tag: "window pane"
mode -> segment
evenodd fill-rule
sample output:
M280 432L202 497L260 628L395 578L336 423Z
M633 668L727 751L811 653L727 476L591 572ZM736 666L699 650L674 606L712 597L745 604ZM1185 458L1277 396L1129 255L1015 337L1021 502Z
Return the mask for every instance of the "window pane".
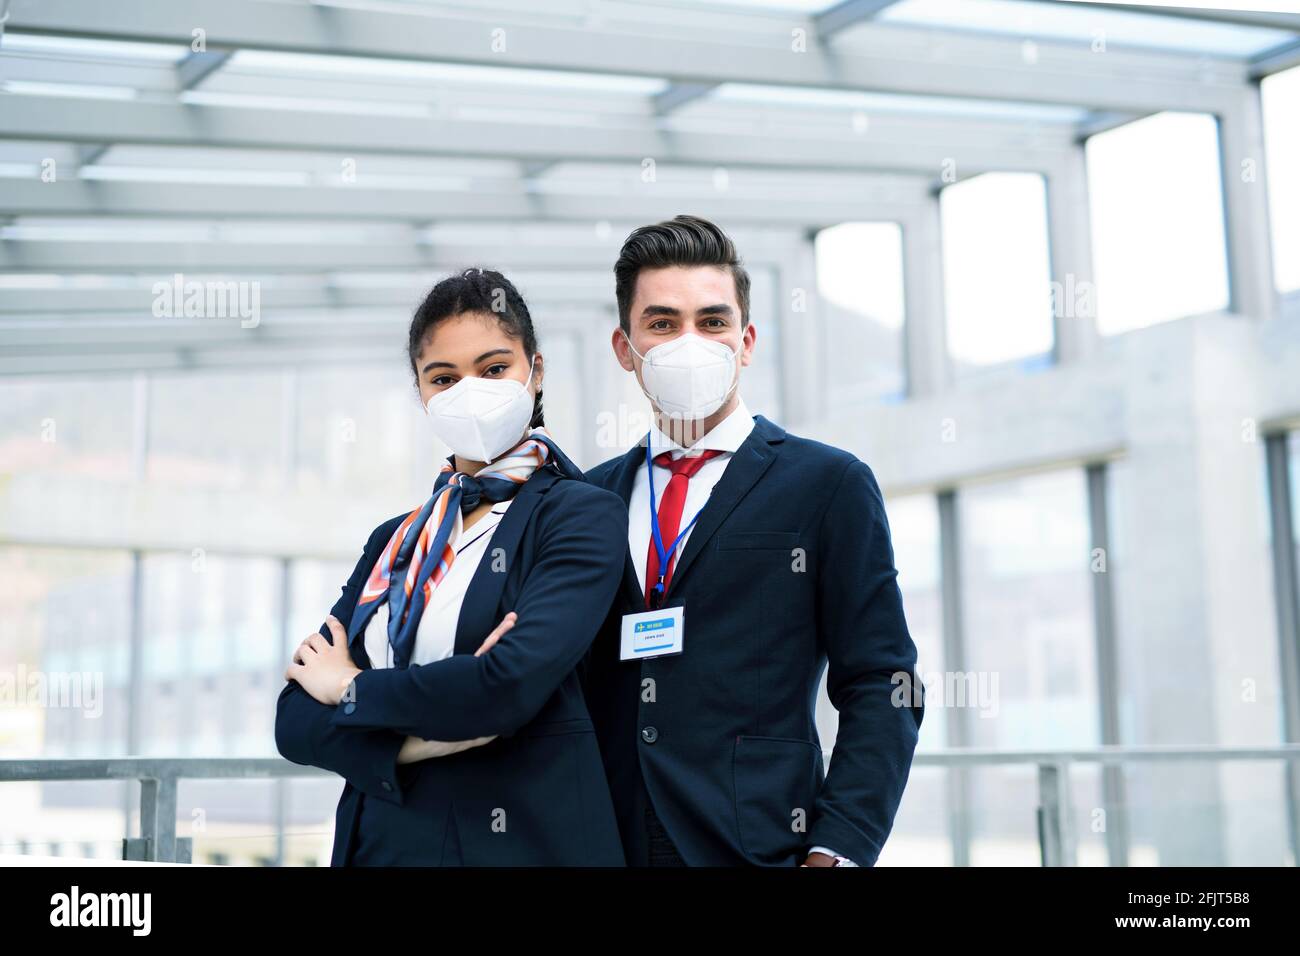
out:
M272 490L283 487L283 379L279 372L236 373L194 370L180 374L157 375L151 380L148 479L187 486Z
M335 812L343 783L341 778L331 776L320 778L295 779L286 783L289 796L286 810L285 865L328 865L331 856ZM319 628L339 597L343 586L355 567L355 561L332 561L298 560L291 564L290 579L289 650ZM355 558L360 559L362 542L358 541ZM277 684L277 696L283 684Z
M886 506L907 624L918 651L917 673L929 691L918 746L923 751L947 747L946 712L942 704L942 631L938 511L935 496L915 494L886 499ZM883 865L952 865L952 850L949 838L947 770L914 765L895 821L894 828L880 859Z
M820 308L827 332L825 364L829 404L833 405L858 404L880 398L902 398L905 386L903 339L904 299L901 228L895 223L849 222L818 231L814 242Z
M585 458L584 431L586 415L584 411L582 338L575 333L563 330L543 331L539 335L538 347L544 356L546 373L543 388L544 415L547 429L565 453L576 463L581 463Z
M752 363L742 370L739 389L752 413L761 414L773 421L781 422L783 414L780 377L781 334L776 297L777 282L772 269L759 267L750 270L751 283L750 296L750 321L755 325L757 337ZM633 443L641 438L640 434L632 437Z
M1264 120L1266 159L1273 240L1273 258L1277 288L1284 292L1300 289L1300 179L1294 172L1300 168L1300 73L1299 66L1264 79L1261 86Z
M1092 746L1099 742L1087 503L1084 473L1078 469L965 487L959 494L963 603L968 665L996 686L995 707L981 709L971 721L973 745L1008 748Z
M1097 284L1098 329L1104 334L1114 334L1175 318L1228 308L1229 295L1217 121L1210 115L1163 112L1090 137L1086 147L1092 226L1092 246Z
M401 357L390 366L360 367L322 367L300 370L297 375L298 410L297 415L296 481L301 491L349 492L391 503L392 514L411 499L427 495L432 486L426 481L415 482L417 458L431 465L439 450L420 404L419 395L408 367Z
M0 674L12 681L13 700L0 705L0 757L11 759L39 757L84 758L126 755L131 559L126 553L0 546ZM0 852L120 859L125 826L123 785L115 781L0 783Z
M79 380L41 377L28 379L11 378L0 381L0 406L5 412L0 418L0 474L23 475L58 473L87 478L128 478L131 464L134 384L128 377L99 377Z
M955 377L961 377L981 367L1050 354L1054 339L1052 315L1045 186L1042 177L1034 174L998 173L981 175L946 187L940 195L947 322L947 343Z
M958 498L965 635L971 679L967 691L977 696L966 720L973 746L1006 749L1045 749L1093 746L1100 742L1089 564L1089 531L1084 472L1070 470L962 488ZM972 862L976 865L1035 865L1040 857L1033 819L1037 796L1034 767L986 768L972 774ZM1076 789L1087 786L1088 777L1071 780Z
M918 670L924 681L941 680L945 664L942 641L942 608L939 521L936 499L931 495L908 495L888 500L887 507L899 584L903 597L907 624L918 651ZM921 729L919 746L928 749L947 747L946 716L939 702L942 698L941 692L932 696L935 706L927 709Z
M284 670L279 632L281 579L279 563L272 559L250 559L208 554L198 550L193 553L149 555L143 561L143 664L141 754L164 756L270 756L276 753L273 734L274 699L281 686L270 679Z

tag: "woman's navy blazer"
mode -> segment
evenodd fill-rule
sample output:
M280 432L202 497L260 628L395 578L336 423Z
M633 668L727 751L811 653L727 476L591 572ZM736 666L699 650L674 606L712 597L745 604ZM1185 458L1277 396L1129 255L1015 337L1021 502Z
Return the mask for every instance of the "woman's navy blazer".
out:
M597 741L575 669L594 638L622 580L627 537L627 509L618 495L588 484L568 461L541 466L519 490L496 530L464 597L451 658L407 668L371 668L360 634L350 640L351 655L362 672L354 681L352 698L332 706L318 703L295 681L288 681L278 700L275 731L278 750L288 760L333 771L346 779L337 809L331 866L348 865L359 842L367 847L372 859L422 863L461 862L465 865L624 865L624 857ZM366 577L403 516L397 516L375 529L331 614L347 627ZM395 760L406 735L448 742L498 734L489 744L446 756L398 766ZM483 639L513 609L519 620L488 653L473 656ZM459 844L459 854L444 856L449 839Z

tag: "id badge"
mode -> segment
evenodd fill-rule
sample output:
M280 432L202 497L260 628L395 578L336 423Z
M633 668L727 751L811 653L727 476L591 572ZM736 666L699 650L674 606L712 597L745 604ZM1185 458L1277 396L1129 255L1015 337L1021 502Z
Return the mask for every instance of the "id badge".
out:
M646 659L682 653L684 632L684 607L678 606L657 610L623 615L622 620L620 660Z

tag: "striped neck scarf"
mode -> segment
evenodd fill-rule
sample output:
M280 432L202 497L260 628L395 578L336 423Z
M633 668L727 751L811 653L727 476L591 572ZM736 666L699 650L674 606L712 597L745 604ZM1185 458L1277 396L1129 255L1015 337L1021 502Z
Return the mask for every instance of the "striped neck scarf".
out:
M452 459L442 467L429 500L402 520L379 557L364 586L351 620L350 637L354 639L361 632L370 616L385 600L388 604L388 635L395 667L407 668L413 652L419 623L434 589L445 577L455 560L456 544L463 531L463 515L485 501L499 502L512 498L537 469L552 459L563 459L545 428L532 428L518 445L473 476L455 470Z

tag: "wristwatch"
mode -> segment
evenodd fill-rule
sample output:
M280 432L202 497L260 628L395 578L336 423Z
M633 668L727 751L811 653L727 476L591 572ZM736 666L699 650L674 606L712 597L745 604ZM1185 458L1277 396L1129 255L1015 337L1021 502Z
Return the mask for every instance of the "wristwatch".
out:
M859 866L848 858L840 855L835 855L834 858L835 861L833 866L842 867L854 867Z

